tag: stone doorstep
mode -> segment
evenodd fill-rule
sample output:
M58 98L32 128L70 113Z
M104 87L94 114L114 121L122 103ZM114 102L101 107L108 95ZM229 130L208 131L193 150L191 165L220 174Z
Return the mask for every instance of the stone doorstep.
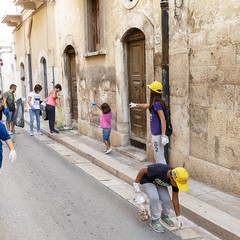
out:
M240 220L231 216L216 208L186 193L181 193L180 201L180 205L184 216L186 217L195 223L206 229L222 239L231 240L240 240ZM128 168L123 164L116 160L110 155L105 155L91 148L87 145L83 143L79 144L76 140L66 137L66 135L62 138L58 135L51 135L44 129L42 129L42 132L47 135L51 138L60 143L68 147L73 151L109 172L119 178L125 181L131 185L138 171L134 169ZM99 156L106 156L103 158Z
M116 150L120 153L127 156L132 158L138 161L142 162L147 161L147 158L146 151L145 151L141 149L136 149L135 147L131 146L125 146L121 147L117 147Z

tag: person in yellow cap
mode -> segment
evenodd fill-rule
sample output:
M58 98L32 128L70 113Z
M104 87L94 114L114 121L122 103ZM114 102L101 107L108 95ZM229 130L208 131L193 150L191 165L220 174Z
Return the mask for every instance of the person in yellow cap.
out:
M164 147L169 141L168 136L166 136L166 121L164 113L166 106L163 99L162 98L162 90L163 88L161 83L157 81L153 81L150 85L147 85L151 91L150 98L150 103L140 103L142 104L132 103L132 102L129 104L130 108L139 107L137 108L149 109L150 113L150 124L151 128L152 140L154 148L154 156L157 164L158 163L162 163L166 164L166 161L164 155Z
M172 187L172 201L174 209L178 223L178 227L181 228L183 227L183 222L182 218L180 214L179 199L178 194L179 190L184 192L188 191L189 187L188 183L189 175L186 169L182 167L172 168L168 165L159 163L155 163L144 167L139 171L133 184L134 192L140 192L140 184L142 185L149 199L150 213L151 220L150 225L154 231L162 233L165 231L160 221L160 219L166 224L173 228L174 224L169 217L171 200L167 187L170 186ZM162 212L160 213L159 203L162 207Z

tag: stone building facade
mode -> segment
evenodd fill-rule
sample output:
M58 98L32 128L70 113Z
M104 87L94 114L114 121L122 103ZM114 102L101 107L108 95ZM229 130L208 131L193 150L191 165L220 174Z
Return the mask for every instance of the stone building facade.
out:
M149 129L149 111L129 111L129 101L145 102L149 100L149 89L145 86L155 80L162 81L163 56L166 51L162 34L163 28L167 23L169 31L169 63L170 105L174 130L169 147L170 165L176 166L185 164L192 177L233 193L240 194L239 182L240 178L240 106L240 81L238 77L240 71L239 44L240 40L238 0L227 1L224 5L220 0L205 1L201 0L183 0L171 1L149 0L142 1L138 0L84 0L30 1L35 5L35 9L30 9L23 0L17 0L16 4L22 5L24 9L14 31L19 80L23 75L27 95L30 89L29 82L29 63L31 59L32 71L32 84L41 83L44 87L43 98L56 82L62 84L66 124L75 126L82 134L101 140L101 131L99 124L101 112L90 105L92 101L99 103L108 102L113 112L112 144L117 147L130 144L145 148L149 157L153 162L151 136ZM160 5L168 4L168 22L162 22L162 10Z
M240 193L239 181L240 177L240 147L239 92L240 82L239 75L240 71L239 56L239 46L240 38L239 23L240 19L239 12L239 3L236 1L229 1L225 2L215 0L211 1L184 1L183 6L176 8L177 17L170 17L170 63L171 97L171 107L173 115L173 124L175 129L171 144L171 160L176 166L179 161L185 162L193 177L212 184L227 191L233 192L239 195Z

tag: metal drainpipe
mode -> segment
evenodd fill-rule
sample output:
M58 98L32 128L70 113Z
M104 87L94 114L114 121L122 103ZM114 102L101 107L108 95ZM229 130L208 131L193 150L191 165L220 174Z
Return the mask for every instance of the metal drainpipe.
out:
M169 13L168 15L169 5L168 0L161 0L160 7L161 5L161 20L162 40L162 73L163 93L163 97L168 108L170 105L170 99L169 80ZM169 144L167 144L164 148L164 153L167 164L169 164Z

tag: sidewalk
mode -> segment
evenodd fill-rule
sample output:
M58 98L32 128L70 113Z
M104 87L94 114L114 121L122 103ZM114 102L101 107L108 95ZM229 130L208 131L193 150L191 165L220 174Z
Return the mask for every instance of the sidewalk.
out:
M189 180L190 190L186 193L180 193L181 214L185 217L222 239L231 240L240 240L240 198L218 190L200 182L191 179ZM52 135L49 134L48 121L41 121L41 131L49 137L62 144L83 157L117 177L132 185L133 182L138 172L141 167L151 163L146 161L142 162L135 159L145 159L146 155L145 151L129 146L115 148L110 154L105 155L103 151L104 147L103 143L96 140L80 134L75 130L60 131L60 134ZM26 123L29 123L29 114L25 112L25 119ZM28 130L29 126L25 125L25 130ZM196 239L203 239L201 238L193 238Z

